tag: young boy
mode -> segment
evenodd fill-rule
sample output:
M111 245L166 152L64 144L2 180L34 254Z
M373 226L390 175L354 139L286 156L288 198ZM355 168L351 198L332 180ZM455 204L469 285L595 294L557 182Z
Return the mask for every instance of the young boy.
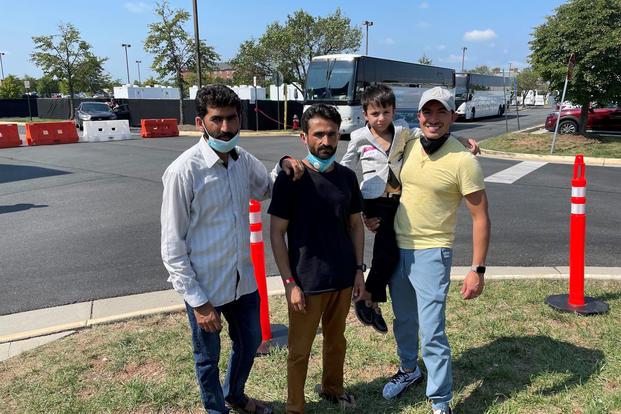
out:
M355 303L357 317L363 324L373 326L378 332L387 333L387 326L377 302L387 302L386 289L389 280L398 262L399 254L392 223L398 206L401 188L398 180L406 139L411 139L410 129L393 123L396 104L395 96L391 88L382 84L367 87L362 96L362 106L367 125L352 132L347 151L340 163L344 166L354 169L359 162L362 168L362 180L360 187L363 198L363 211L366 217L379 217L382 223L375 235L371 267L365 285L368 295L365 301L359 301Z
M371 267L365 283L367 294L366 300L356 302L356 315L363 324L370 325L380 333L387 333L387 326L377 302L387 302L386 288L399 260L399 251L396 241L393 223L399 203L401 188L399 177L406 143L420 136L420 128L410 130L406 124L393 122L396 105L396 98L391 88L383 84L368 86L362 95L362 106L367 125L352 132L347 151L339 164L354 169L359 162L362 168L362 180L360 187L363 198L363 212L366 217L378 217L382 223L375 235ZM475 154L480 150L474 140L469 140L470 149Z

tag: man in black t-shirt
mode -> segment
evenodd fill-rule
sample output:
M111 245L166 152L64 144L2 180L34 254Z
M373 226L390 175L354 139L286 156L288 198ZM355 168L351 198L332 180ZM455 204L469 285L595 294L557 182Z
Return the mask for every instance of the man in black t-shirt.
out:
M287 414L304 414L304 388L311 348L320 320L324 339L323 369L322 382L315 387L320 396L345 408L355 408L355 398L343 390L343 374L346 346L344 330L351 299L359 300L364 293L363 258L364 232L361 218L362 200L355 172L334 162L341 118L334 107L322 104L310 106L303 114L301 138L308 147L308 156L303 160L305 172L297 182L283 172L276 179L268 212L271 216L270 238L275 259L284 283L289 307L289 329L287 373L288 385Z

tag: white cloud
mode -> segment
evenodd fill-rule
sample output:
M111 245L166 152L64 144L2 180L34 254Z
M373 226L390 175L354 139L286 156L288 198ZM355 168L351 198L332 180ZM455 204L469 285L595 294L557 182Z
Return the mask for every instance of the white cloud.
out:
M388 37L381 41L380 43L386 45L392 45L396 44L396 41L392 38Z
M420 2L419 8L424 9L426 9L430 7L429 3L424 1L421 4Z
M446 45L440 45L436 46L436 49L440 51L443 50L447 49L446 48Z
M420 21L417 23L417 27L424 28L428 28L432 26L431 23L424 21Z
M497 37L496 33L491 29L484 30L475 30L465 33L463 39L467 41L485 41L493 39Z
M148 4L144 2L140 1L138 2L128 2L124 3L124 6L129 12L134 13L143 13L151 10L153 8Z
M443 59L440 59L445 62L449 62L453 63L457 62L461 62L462 58L462 55L458 55L452 54L447 58ZM466 56L464 60L467 61L468 61L468 57Z

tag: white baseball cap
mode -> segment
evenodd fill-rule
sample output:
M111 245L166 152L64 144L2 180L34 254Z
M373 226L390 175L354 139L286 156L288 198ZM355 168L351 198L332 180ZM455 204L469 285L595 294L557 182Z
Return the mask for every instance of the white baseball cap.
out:
M449 111L455 111L454 95L451 91L442 87L438 86L427 90L422 94L419 104L418 109L419 112L428 102L435 100L439 102Z

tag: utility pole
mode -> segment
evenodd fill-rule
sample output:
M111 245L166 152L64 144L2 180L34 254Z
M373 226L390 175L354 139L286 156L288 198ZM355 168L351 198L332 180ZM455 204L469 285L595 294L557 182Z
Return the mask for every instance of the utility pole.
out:
M464 46L463 48L462 46L462 57L461 68L461 72L464 72L464 65L465 57L465 53L467 49L468 48Z
M196 47L195 54L198 88L200 89L202 86L201 60L200 47L199 30L198 21L198 17L197 0L193 0L193 7L194 27L195 45Z
M131 84L130 77L128 59L128 54L127 50L130 46L131 48L131 44L127 44L123 43L122 46L123 47L125 48L126 66L127 72L127 81L128 85Z
M366 35L365 39L366 43L365 50L365 55L368 55L368 34L369 26L373 26L373 22L371 21L366 20L362 24L366 26Z
M0 69L2 77L2 81L4 81L4 73L3 69L2 56L6 54L4 52L0 52Z
M136 60L138 72L138 78L139 86L142 86L141 83L140 66L140 63L142 63L141 60Z

